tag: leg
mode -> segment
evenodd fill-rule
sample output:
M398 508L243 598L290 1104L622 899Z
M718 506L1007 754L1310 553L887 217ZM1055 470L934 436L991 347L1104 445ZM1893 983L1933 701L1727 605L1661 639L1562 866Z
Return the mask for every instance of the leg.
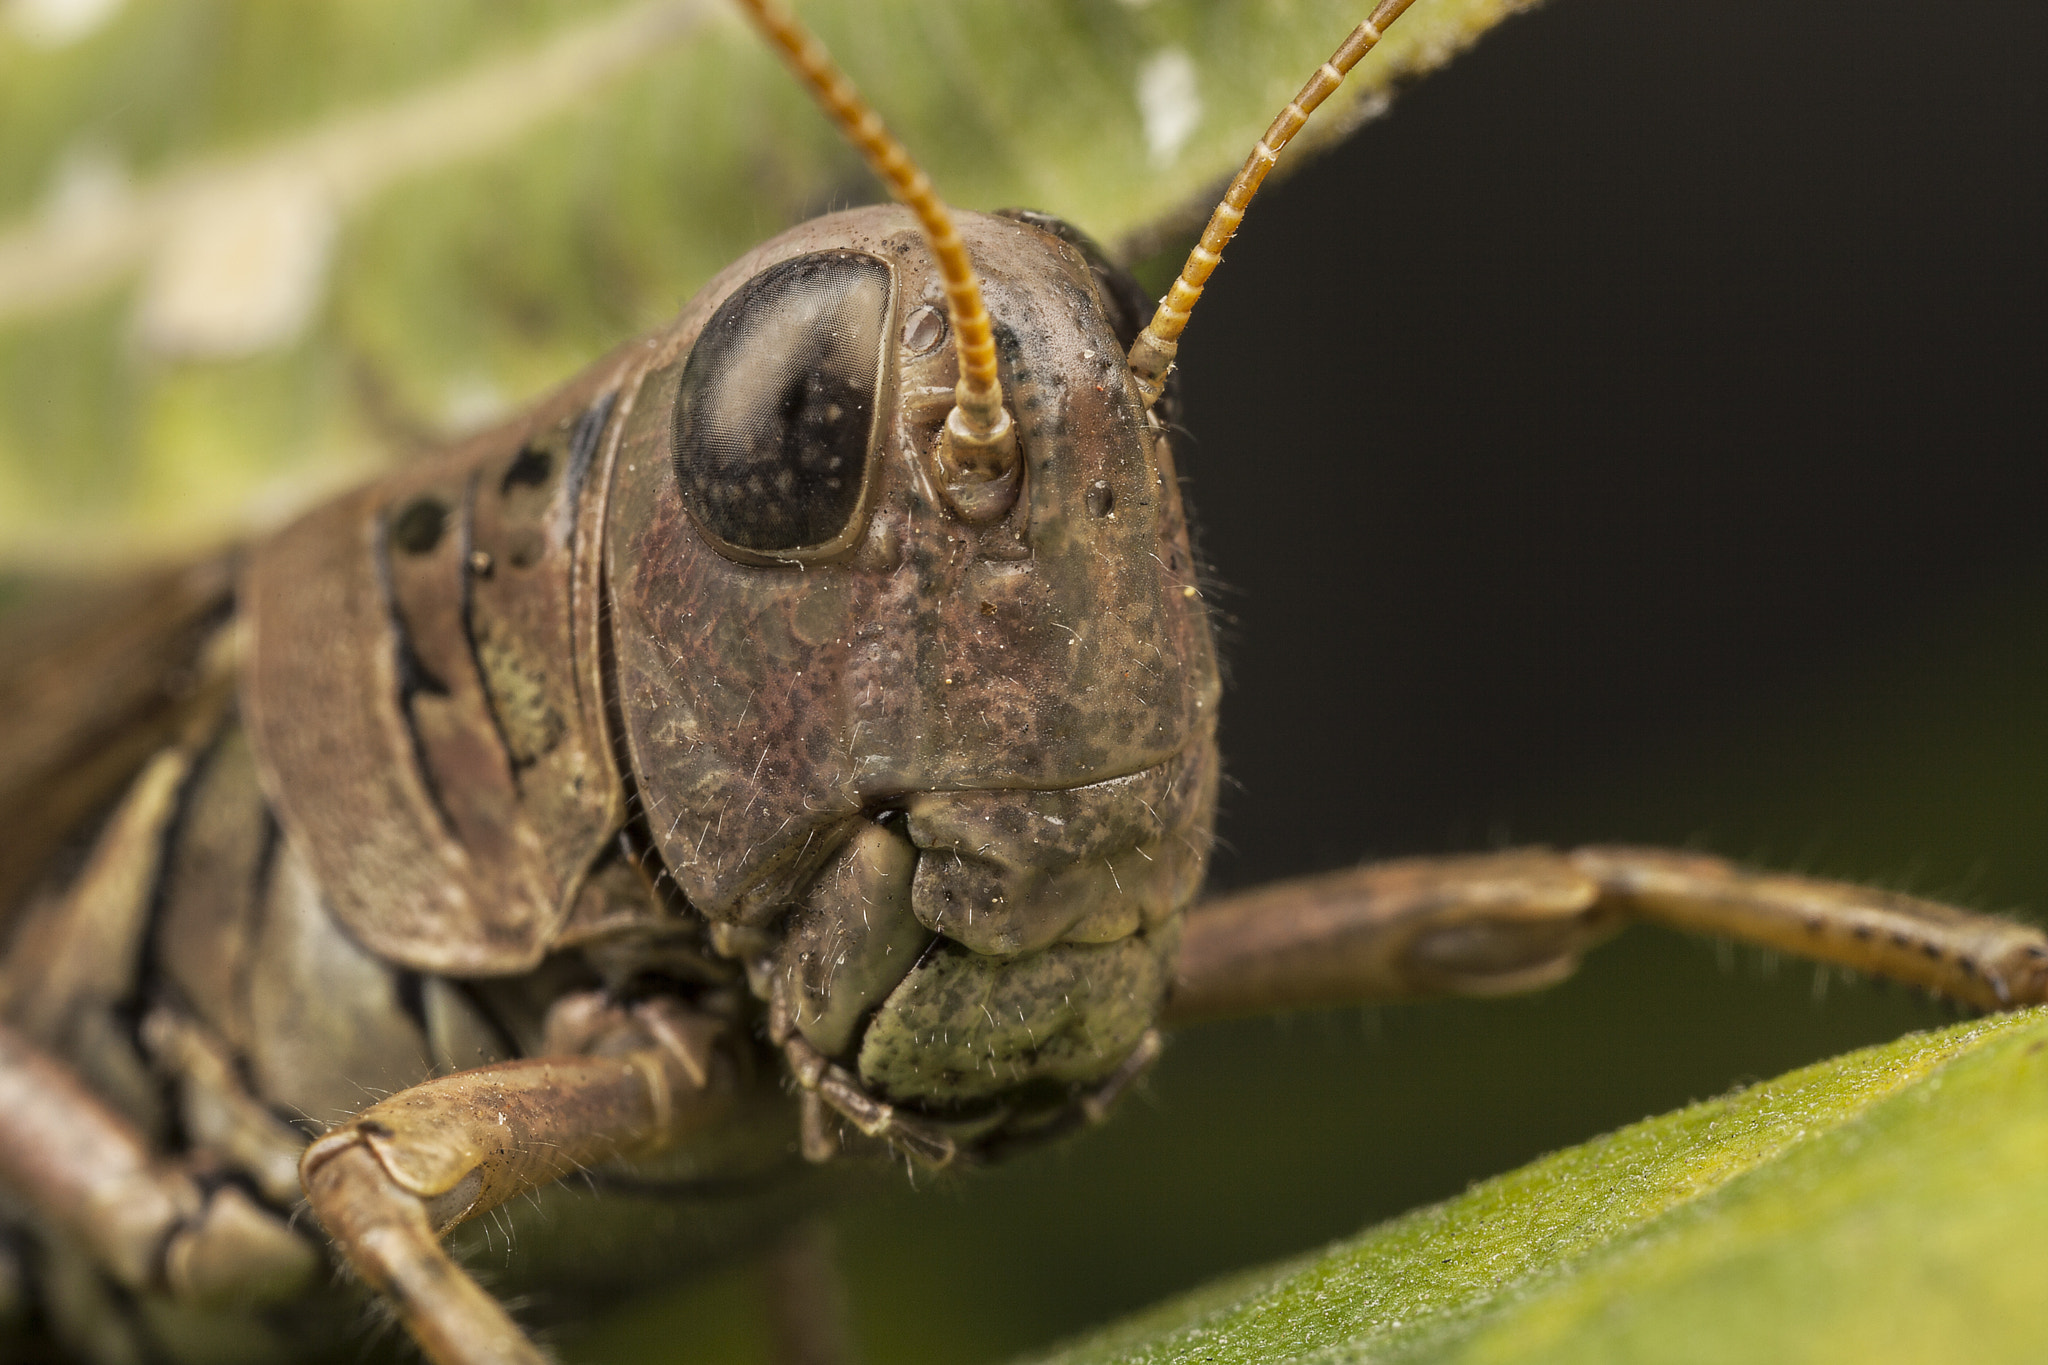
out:
M538 1365L546 1359L495 1300L453 1262L438 1240L445 1231L510 1199L595 1163L657 1151L721 1117L734 1090L730 1065L714 1047L717 1026L653 1004L634 1010L641 1046L611 1055L530 1059L475 1069L431 1080L373 1106L308 1147L300 1171L315 1213L355 1270L389 1302L434 1365Z
M46 1230L88 1250L107 1274L130 1291L167 1293L190 1302L271 1301L297 1293L317 1266L316 1252L232 1185L207 1191L186 1174L153 1158L143 1137L81 1084L74 1073L8 1028L0 1025L0 1179Z
M812 1219L796 1226L764 1260L762 1272L777 1365L851 1365L855 1357L845 1310L844 1292L829 1230L823 1223Z
M1648 921L1752 943L1919 986L1983 1009L2048 1001L2048 937L2028 926L1895 893L1802 877L1746 871L1717 858L1653 849L1592 847L1561 854L1538 849L1487 855L1392 862L1283 883L1208 903L1190 915L1166 1020L1172 1023L1309 1006L1451 993L1494 994L1538 988L1569 975L1582 953L1633 921Z
M172 1083L184 1139L191 1146L224 1160L230 1168L245 1174L272 1207L291 1208L303 1197L297 1169L307 1141L303 1133L287 1124L246 1090L228 1049L199 1024L168 1007L158 1005L144 1017L141 1033L157 1075Z

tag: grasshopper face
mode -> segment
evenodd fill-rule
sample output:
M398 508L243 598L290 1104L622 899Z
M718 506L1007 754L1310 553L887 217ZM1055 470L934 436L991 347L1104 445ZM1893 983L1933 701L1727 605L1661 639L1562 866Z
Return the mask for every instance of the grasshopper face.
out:
M1080 252L1039 226L976 216L960 224L989 298L1024 455L1009 487L957 490L931 454L957 378L938 277L907 213L877 208L821 218L762 246L711 284L662 343L626 427L610 494L606 549L622 729L653 839L691 903L761 947L751 964L757 992L785 991L797 1030L882 1099L949 1113L990 1106L1045 1111L1115 1070L1145 1034L1164 996L1181 914L1200 885L1212 833L1217 672L1165 430L1147 419L1125 363L1124 315Z

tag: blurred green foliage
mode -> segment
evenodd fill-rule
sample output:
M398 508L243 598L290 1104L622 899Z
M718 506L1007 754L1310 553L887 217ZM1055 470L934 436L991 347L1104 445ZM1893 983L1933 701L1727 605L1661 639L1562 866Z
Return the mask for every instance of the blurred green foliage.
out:
M400 453L508 412L674 310L714 271L765 236L826 208L873 197L865 171L752 35L716 0L559 0L421 5L353 0L152 0L114 8L104 25L62 44L31 41L32 24L0 25L0 563L77 567L190 547L274 519ZM1144 236L1234 169L1270 117L1357 18L1347 0L1167 0L1146 4L817 0L803 9L955 203L984 210L1017 203L1060 213L1108 241ZM1523 0L1423 0L1337 99L1319 132L1327 136L1401 75L1436 64Z

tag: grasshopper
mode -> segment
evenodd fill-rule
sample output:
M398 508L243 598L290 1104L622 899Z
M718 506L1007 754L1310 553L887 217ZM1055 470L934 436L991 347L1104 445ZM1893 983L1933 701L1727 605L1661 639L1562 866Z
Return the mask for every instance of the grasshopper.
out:
M1150 331L1121 281L1061 223L959 219L993 322L931 263L946 228L866 210L810 223L735 263L663 335L625 349L510 426L332 505L250 552L233 577L203 569L163 584L133 627L133 648L186 681L174 698L128 701L152 743L96 835L22 909L7 964L0 1163L47 1274L53 1315L76 1351L170 1350L216 1300L323 1311L306 1289L329 1254L347 1261L438 1361L537 1359L508 1315L440 1251L438 1235L586 1166L619 1192L759 1174L793 1144L820 1163L883 1147L928 1166L977 1161L1097 1119L1158 1050L1156 1024L1311 1004L1540 986L1629 919L1654 919L1839 961L1994 1007L2040 998L2044 944L2034 932L1916 900L1646 850L1529 851L1374 866L1197 906L1214 804L1216 675L1162 405L1175 325L1201 284L1190 276ZM354 1107L335 1094L386 1079L397 1093L315 1139L277 1116ZM862 120L815 50L771 11L769 26L850 122ZM284 1222L303 1187L334 1252ZM152 1113L151 1070L169 1081L176 1122ZM1229 237L1227 215L1197 257L1197 276ZM1398 2L1346 45L1354 60Z

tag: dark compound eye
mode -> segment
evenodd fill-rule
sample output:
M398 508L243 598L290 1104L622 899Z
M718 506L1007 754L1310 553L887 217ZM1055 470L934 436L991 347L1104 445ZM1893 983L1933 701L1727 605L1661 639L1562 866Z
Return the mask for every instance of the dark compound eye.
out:
M877 420L892 302L892 275L885 261L850 251L831 251L797 257L766 269L729 297L713 315L684 365L673 426L673 458L684 503L701 528L731 549L772 558L812 557L841 549L858 534Z

